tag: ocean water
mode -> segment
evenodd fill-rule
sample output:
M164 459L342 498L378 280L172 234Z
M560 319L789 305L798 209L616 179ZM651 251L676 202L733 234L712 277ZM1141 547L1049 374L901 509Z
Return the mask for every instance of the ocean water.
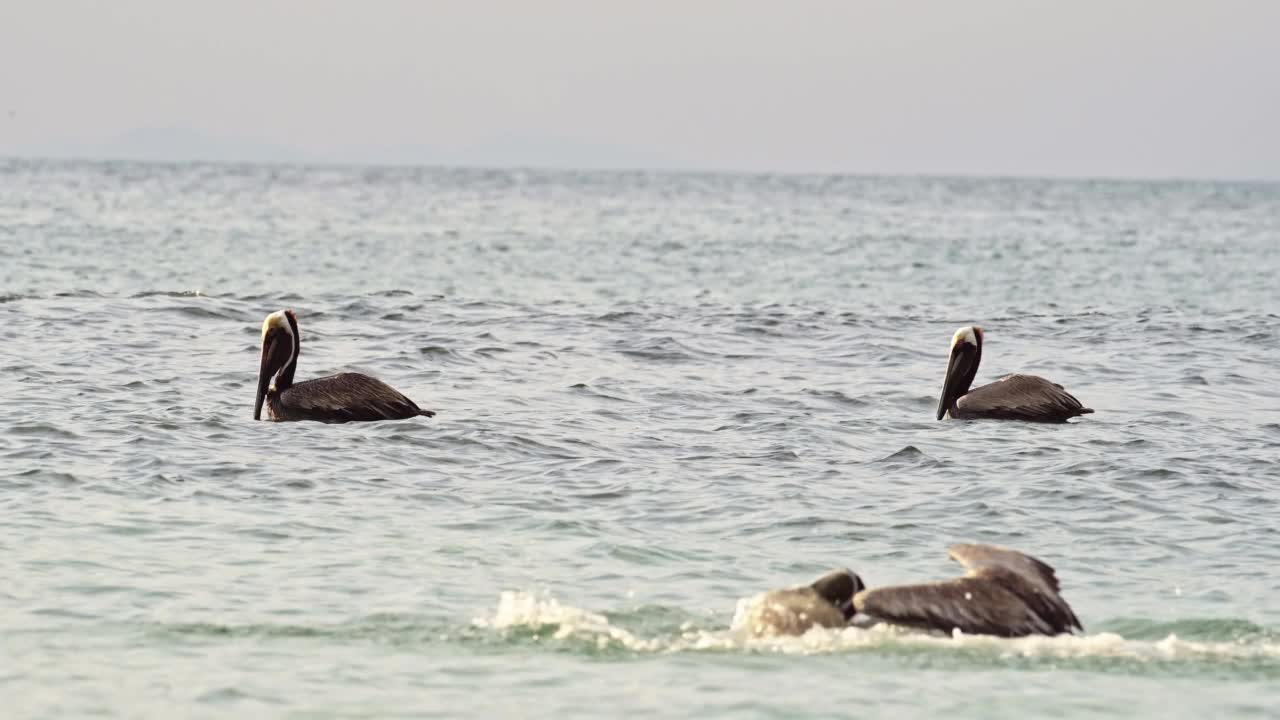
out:
M6 717L766 717L1277 716L1280 686L1280 185L93 163L8 160L0 162L0 682ZM760 591L809 581L830 567L851 566L871 585L947 578L959 571L944 551L951 541L996 541L1051 563L1087 632L1076 637L1011 639L937 636L885 628L815 631L801 638L749 640L730 627L736 608ZM297 310L302 337L299 379L354 368L380 377L439 415L407 422L335 425L251 421L261 320L284 306ZM973 322L988 330L979 382L1016 370L1046 375L1098 412L1061 426L933 420L952 331Z

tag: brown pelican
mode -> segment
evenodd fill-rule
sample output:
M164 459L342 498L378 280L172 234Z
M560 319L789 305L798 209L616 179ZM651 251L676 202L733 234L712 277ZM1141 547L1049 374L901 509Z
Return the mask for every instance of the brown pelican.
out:
M842 627L857 616L901 626L941 631L1014 637L1037 634L1050 636L1084 629L1068 604L1059 594L1059 584L1051 566L1015 550L982 544L958 544L948 548L949 556L967 568L967 575L945 582L866 589L860 577L846 569L832 571L809 586L768 592L749 614L745 624L754 635L801 634L813 626Z
M1064 422L1073 417L1094 412L1091 408L1086 408L1073 396L1058 385L1038 376L1018 374L1009 375L992 383L970 390L980 362L984 332L980 326L961 327L952 337L950 358L935 419L941 420L947 414L956 419L984 418L1044 422Z
M311 420L333 423L402 419L423 415L429 417L435 415L433 411L420 409L414 402L381 381L360 373L342 373L297 383L293 383L300 347L300 339L296 317L292 309L269 313L262 326L262 352L253 419L260 420L264 399L271 419L278 421Z

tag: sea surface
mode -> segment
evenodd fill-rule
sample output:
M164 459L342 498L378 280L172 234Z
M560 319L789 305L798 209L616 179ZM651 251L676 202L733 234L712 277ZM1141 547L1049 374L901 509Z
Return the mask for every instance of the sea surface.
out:
M6 718L771 717L1278 717L1280 700L1280 184L1252 184L94 163L0 160L0 693ZM853 567L871 586L953 577L945 547L960 540L1008 544L1053 564L1086 632L1074 637L1016 639L931 635L888 628L817 630L797 639L751 640L730 625L740 604L767 589L809 582L830 567ZM336 425L251 421L262 318L293 307L302 331L299 379L350 369L377 375L439 415L400 422ZM980 382L1019 370L1053 378L1097 412L1063 426L933 420L952 332L974 322L987 330Z

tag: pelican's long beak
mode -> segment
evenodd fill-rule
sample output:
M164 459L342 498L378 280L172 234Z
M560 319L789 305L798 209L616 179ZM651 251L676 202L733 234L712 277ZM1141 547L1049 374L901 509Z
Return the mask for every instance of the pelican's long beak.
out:
M961 339L953 344L935 419L942 420L957 399L967 392L976 370L974 366L978 350L977 346Z
M288 354L284 353L284 360L280 359L281 354L277 350L282 340L282 335L273 332L265 335L263 339L262 351L254 409L254 420L260 420L262 407L275 373L280 369L287 360Z
M942 390L936 412L936 420L942 420L955 397L956 378L961 360L963 345L958 345L952 348Z
M265 340L262 349L261 361L256 394L253 418L255 421L261 419L261 411L271 380L274 371L270 368L271 356L271 340Z

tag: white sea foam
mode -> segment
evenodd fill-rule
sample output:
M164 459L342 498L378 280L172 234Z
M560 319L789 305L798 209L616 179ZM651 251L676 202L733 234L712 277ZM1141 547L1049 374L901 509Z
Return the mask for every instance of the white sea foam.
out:
M575 639L594 641L596 645L602 649L615 645L638 651L654 651L660 649L660 641L645 641L626 630L612 625L604 615L562 604L555 599L548 596L531 593L506 591L501 594L497 608L492 618L477 618L473 622L476 626L496 629L527 628L540 631L545 628L549 633L548 637L556 640Z

